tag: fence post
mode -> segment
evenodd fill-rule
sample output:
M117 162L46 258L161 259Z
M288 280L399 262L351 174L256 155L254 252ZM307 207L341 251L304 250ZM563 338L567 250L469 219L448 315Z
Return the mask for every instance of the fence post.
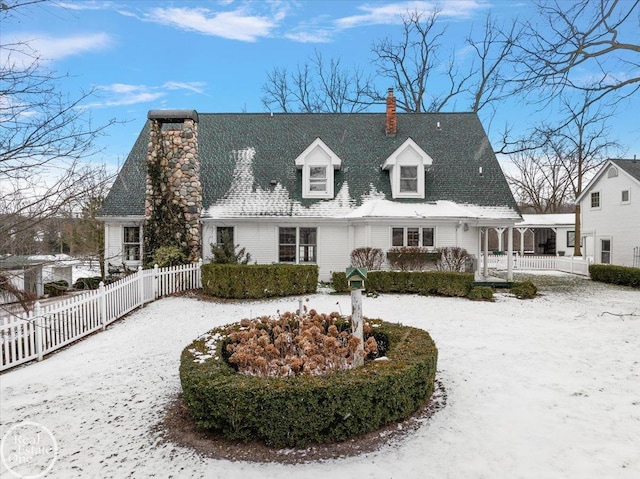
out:
M154 266L153 271L154 269L153 278L153 296L154 300L157 300L159 296L158 291L159 293L159 284L160 280L159 275L159 267L157 263Z
M138 269L137 276L138 285L139 289L139 306L143 307L145 303L144 298L144 285L143 268L141 264Z
M202 288L202 270L203 260L201 257L198 261L198 268L196 273L196 277L197 279L196 284L198 289Z
M36 302L34 306L33 315L33 322L35 330L35 340L36 346L37 360L40 361L43 359L43 331L42 329L44 326L42 319L40 302Z
M105 286L103 280L99 284L98 290L99 298L98 296L99 308L99 312L100 322L102 326L103 332L106 328L107 318L106 301L106 297Z

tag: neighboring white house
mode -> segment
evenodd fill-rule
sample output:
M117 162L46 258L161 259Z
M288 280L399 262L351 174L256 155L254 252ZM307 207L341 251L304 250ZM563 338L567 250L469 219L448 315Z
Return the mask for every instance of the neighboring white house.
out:
M145 225L155 205L147 167L163 166L163 187L171 191L176 205L181 204L186 218L184 244L206 261L212 256L210 245L227 235L251 254L252 261L262 264L281 263L318 264L321 280L329 280L333 271L343 271L350 263L350 253L357 247L375 247L386 251L395 246L421 246L429 249L458 245L477 257L487 250L488 229L501 228L510 232L521 218L514 199L478 116L473 113L395 114L395 99L390 91L385 113L329 114L199 114L193 110L152 111L104 203L100 216L104 222L107 263L135 268L150 256L144 249Z
M595 263L607 263L619 265L640 267L640 161L633 159L615 159L607 161L577 199L581 214L581 234L584 246L582 255L591 259Z

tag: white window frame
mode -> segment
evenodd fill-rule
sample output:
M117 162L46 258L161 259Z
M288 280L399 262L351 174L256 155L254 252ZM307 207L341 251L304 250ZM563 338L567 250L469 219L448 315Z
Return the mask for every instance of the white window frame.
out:
M220 225L215 227L215 244L219 246L223 245L222 244L220 240L221 239L220 237L222 233L222 230L231 230L231 242L235 247L235 242L236 230L235 226L224 226Z
M590 193L589 197L590 203L589 202L590 208L591 209L601 209L602 205L602 196L601 191L594 191ZM595 207L594 205L594 198L596 194L598 197L598 203Z
M435 248L436 242L436 236L437 228L434 226L391 226L389 232L389 243L391 248L400 247L423 247L431 249ZM403 229L403 238L402 245L394 245L394 231L399 229ZM409 245L409 230L418 230L418 244L413 244ZM432 230L433 244L431 245L424 245L424 230Z
M295 160L296 168L302 170L302 197L310 199L330 199L334 198L334 171L340 169L342 161L320 138L316 138ZM312 178L312 169L321 167L325 168L325 177L322 179ZM325 184L325 189L316 189L314 188L323 183Z
M630 198L631 193L630 189L626 189L621 191L621 204L630 204L631 202L631 196ZM626 192L627 198L625 201L624 196Z
M600 238L600 264L612 264L612 238ZM604 242L608 242L609 249L607 250L604 249ZM605 257L605 253L607 256L607 261L604 261Z
M277 257L279 263L294 264L317 264L318 260L318 228L313 226L298 226L284 225L282 226L278 226L276 234L278 239L277 248ZM295 247L295 261L282 261L280 248L287 245ZM295 229L295 243L281 243L280 238L281 229ZM315 244L311 243L303 243L302 240L301 230L315 230ZM312 255L312 260L305 261L304 258L309 255Z
M122 254L123 262L130 264L133 263L139 263L142 261L143 249L142 241L143 237L140 225L122 225ZM127 241L127 229L137 229L138 233L138 242ZM129 248L133 248L137 246L138 257L131 259L128 254Z
M389 171L389 174L393 199L412 198L425 199L425 168L433 163L433 159L409 137L402 145L398 148L386 159L381 168ZM402 186L404 178L402 174L403 167L416 167L417 171L417 183L416 188L409 191L404 191Z

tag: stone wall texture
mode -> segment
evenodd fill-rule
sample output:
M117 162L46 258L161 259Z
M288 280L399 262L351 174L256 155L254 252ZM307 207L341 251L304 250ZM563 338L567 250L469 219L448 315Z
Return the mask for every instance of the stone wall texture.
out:
M158 120L151 120L151 129L147 157L148 175L147 173L145 214L147 221L150 228L161 228L165 231L157 231L155 236L166 238L168 228L175 243L188 253L190 261L197 261L201 256L201 233L199 221L202 204L202 190L200 175L197 123L190 119L184 119L181 125L177 123L165 124ZM159 175L158 181L154 181L154 173Z

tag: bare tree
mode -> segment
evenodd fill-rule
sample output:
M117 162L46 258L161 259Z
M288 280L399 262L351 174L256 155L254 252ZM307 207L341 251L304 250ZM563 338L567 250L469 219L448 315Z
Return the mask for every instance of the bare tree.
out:
M94 166L88 161L98 153L94 142L114 121L97 127L92 124L90 114L81 106L94 92L81 92L75 99L66 95L60 89L64 79L48 69L28 43L0 44L0 162L0 252L7 252L7 241L24 231L33 229L35 225L62 212L75 199L84 196L95 187L96 170L102 169L101 165ZM0 11L0 16L6 21L19 5L15 4Z
M508 89L509 79L504 71L504 67L511 61L514 47L520 40L522 33L522 29L515 20L509 25L503 24L499 25L489 13L485 18L479 37L474 38L473 32L468 36L466 42L475 53L476 57L471 69L471 83L469 89L472 96L471 110L476 113L505 99L513 93Z
M441 47L440 42L445 32L444 28L439 29L435 26L440 12L435 10L427 15L422 12L414 11L403 17L403 33L400 41L395 42L389 37L373 44L372 51L378 75L393 82L395 88L398 108L407 112L419 113L429 111L438 111L463 90L464 80L456 81L457 73L455 61L452 56L447 63L447 73L450 80L450 88L448 92L428 97L428 83L432 75L440 65L439 51ZM377 101L382 101L384 96L378 95Z
M263 92L262 103L268 111L297 112L323 112L340 113L345 112L354 113L366 110L372 102L369 94L373 90L371 78L365 75L361 69L357 67L347 70L342 67L340 59L330 59L327 64L320 52L316 51L314 56L302 65L298 65L296 71L292 73L288 72L286 68L275 67L267 76L267 81L262 88Z
M533 206L539 212L552 212L568 201L573 201L580 195L587 180L602 164L610 154L620 150L620 146L612 137L606 122L615 115L615 104L601 102L597 103L592 100L599 93L592 91L582 91L572 99L565 95L561 99L563 113L560 121L556 124L544 123L536 127L527 140L512 154L511 159L516 169L516 174L508 175L515 194ZM579 205L575 205L575 237L580 239L580 212ZM580 242L576 241L574 248L574 256L581 256Z
M529 90L539 96L541 91L547 91L548 95L540 97L546 100L559 94L567 89L595 92L589 99L594 103L613 93L622 97L634 94L640 87L640 45L638 34L640 26L640 0L581 0L576 2L553 1L538 1L539 17L542 21L542 26L532 22L526 22L523 41L519 43L516 63L519 73L517 80ZM584 71L590 72L591 76L585 80Z
M542 147L534 148L523 145L519 151L510 157L514 172L506 175L515 197L522 208L533 211L540 214L561 212L567 205L571 204L573 198L569 178L573 172L567 172L559 156L565 156L562 143L556 142L552 137ZM529 143L533 140L525 140Z

